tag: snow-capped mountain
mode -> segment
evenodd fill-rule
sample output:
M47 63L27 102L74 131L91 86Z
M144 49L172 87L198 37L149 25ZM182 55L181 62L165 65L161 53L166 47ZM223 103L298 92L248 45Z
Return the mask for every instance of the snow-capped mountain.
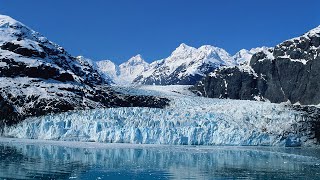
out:
M103 60L96 62L96 65L99 71L101 72L106 76L110 77L114 83L114 80L119 76L120 70L119 72L119 67L116 65L110 60Z
M96 62L94 62L94 61L83 56L77 56L76 58L78 62L82 65L84 69L92 68L93 69L103 78L105 83L110 84L114 83L113 82L113 78L108 74L104 73L101 71L100 70Z
M149 64L144 60L140 54L134 56L127 61L123 63L118 66L116 64L109 60L104 60L96 62L97 65L99 70L100 71L106 75L112 78L113 82L116 84L131 84L135 78L136 78L143 72L149 69Z
M83 82L84 83L90 83L101 84L106 82L104 80L96 70L88 65L89 66L84 66L75 58L69 54L60 46L50 41L39 33L34 31L23 24L7 16L0 15L0 43L1 49L0 58L2 59L1 68L2 75L10 73L10 76L14 76L13 72L6 72L9 70L14 71L19 74L22 73L18 70L20 69L14 70L14 68L18 68L26 67L24 74L27 76L36 76L38 75L45 79L48 77L59 80ZM13 60L20 65L11 66L9 62ZM33 74L35 69L43 72L36 75Z
M147 70L149 68L149 64L143 60L140 54L131 58L126 62L119 65L120 75L119 80L117 81L126 82L131 82L143 72Z
M46 114L79 109L86 109L115 106L131 106L138 103L143 106L151 106L152 102L157 100L150 97L137 97L123 96L113 92L110 88L99 86L108 84L109 80L104 78L96 69L95 64L89 60L81 57L77 58L71 55L60 46L50 41L39 33L8 16L0 15L0 115L0 127L3 123L11 124L28 116L42 115ZM129 102L125 100L134 98L140 99L139 101ZM153 101L145 102L149 98Z
M198 48L194 48L183 43L175 49L169 57L159 60L154 61L150 64L146 62L142 59L141 55L137 55L133 57L126 62L121 64L118 66L110 60L104 60L96 62L99 71L106 75L106 79L110 78L114 84L144 84L149 85L153 84L160 85L175 85L179 84L186 85L192 85L194 84L207 74L220 67L227 67L248 64L253 54L261 51L266 52L269 48L263 47L253 48L249 50L242 49L233 56L229 56L231 55L223 49L209 45L205 45Z
M285 41L276 46L265 51L255 53L252 57L248 65L242 66L219 69L200 81L197 85L193 87L194 91L204 96L217 98L221 98L261 100L271 101L277 103L284 102L288 102L306 105L316 105L320 104L320 76L319 72L320 66L320 25L299 37Z
M235 60L238 65L250 64L249 63L249 62L254 54L260 52L264 52L268 51L269 47L259 47L255 48L250 49L252 50L242 49L233 56L232 56L234 60Z
M220 48L212 46L206 45L202 46L198 48L191 47L185 44L181 44L180 46L176 48L169 57L161 60L156 61L150 64L150 66L148 70L141 73L141 75L134 80L133 83L150 84L164 85L175 84L193 84L200 80L204 75L221 66L230 66L235 65L234 59L224 50Z

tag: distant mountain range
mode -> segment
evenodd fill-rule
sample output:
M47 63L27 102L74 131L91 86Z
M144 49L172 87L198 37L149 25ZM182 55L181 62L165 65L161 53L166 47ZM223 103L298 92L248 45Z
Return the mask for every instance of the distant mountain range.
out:
M108 77L116 84L126 84L169 85L174 85L178 84L183 85L193 85L207 74L220 67L229 66L236 66L240 64L248 63L252 56L254 54L260 51L266 51L267 47L256 48L249 50L242 49L233 56L228 53L224 49L208 45L205 45L198 48L194 48L183 43L175 49L169 57L160 60L156 60L149 64L139 55L130 58L127 62L123 63L118 66L110 60L104 60L96 62L98 69Z

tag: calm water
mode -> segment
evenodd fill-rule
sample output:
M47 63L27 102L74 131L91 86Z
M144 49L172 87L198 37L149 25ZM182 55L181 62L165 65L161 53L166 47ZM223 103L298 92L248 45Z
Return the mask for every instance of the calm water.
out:
M38 143L24 143L18 142L12 143L4 142L0 142L0 179L119 179L117 180L126 179L295 179L320 179L320 149L310 148L283 149L269 148L235 147L203 147L173 146L162 146L156 147L152 146L136 147L124 146L104 148L91 147L90 144L83 147L70 147Z

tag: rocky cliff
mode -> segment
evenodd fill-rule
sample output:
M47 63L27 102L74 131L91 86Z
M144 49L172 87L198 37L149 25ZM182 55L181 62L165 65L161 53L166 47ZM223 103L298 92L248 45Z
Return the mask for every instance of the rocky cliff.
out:
M320 54L320 26L299 37L285 41L273 48L259 52L253 55L248 65L221 68L209 74L195 85L191 89L200 95L208 97L217 98L243 99L250 100L262 100L276 103L285 102L291 102L292 104L313 105L320 103Z

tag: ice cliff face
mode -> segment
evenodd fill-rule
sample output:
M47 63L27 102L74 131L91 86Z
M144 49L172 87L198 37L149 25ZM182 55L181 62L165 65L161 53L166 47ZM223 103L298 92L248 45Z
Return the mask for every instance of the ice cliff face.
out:
M109 80L103 76L96 70L95 65L89 60L82 57L77 58L70 55L60 46L50 41L39 33L33 30L21 23L7 16L0 15L0 127L4 124L12 124L28 116L35 116L72 110L122 106L133 106L138 104L150 106L155 99L146 96L146 101L142 98L137 97L121 96L109 88L100 86L109 84ZM126 101L127 98L131 100L137 98L141 101L130 102Z
M302 111L295 110L282 104L277 104L249 101L229 100L225 100L196 97L187 95L182 91L176 92L177 87L173 86L169 93L162 87L157 87L140 87L140 89L130 90L132 94L161 94L171 100L170 106L164 109L146 108L113 108L71 112L35 118L31 118L15 126L6 128L3 135L13 137L24 138L58 140L77 141L90 141L112 143L133 143L156 144L187 145L256 145L279 146L305 146L320 143L317 139L319 135L315 129L314 119Z
M293 104L316 105L320 103L320 84L319 82L320 76L318 72L320 68L320 27L317 27L302 36L285 41L271 49L254 54L251 59L249 64L237 67L226 68L222 68L211 73L192 88L195 92L206 97L221 98L260 100L270 101L277 103L290 101Z

